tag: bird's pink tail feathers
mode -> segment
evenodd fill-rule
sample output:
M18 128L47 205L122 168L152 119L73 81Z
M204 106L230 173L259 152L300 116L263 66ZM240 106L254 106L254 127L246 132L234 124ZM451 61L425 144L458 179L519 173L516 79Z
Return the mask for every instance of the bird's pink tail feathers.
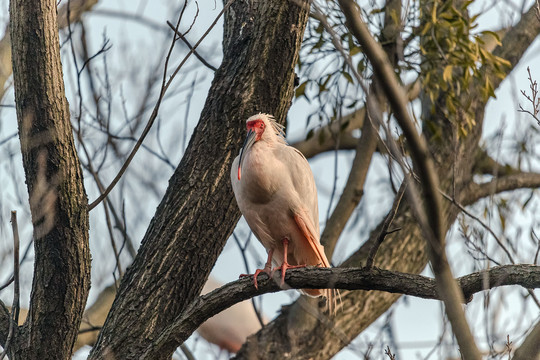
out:
M308 227L308 226L300 214L294 214L295 221L300 231L304 236L310 247L316 255L321 266L329 268L330 264L324 252L324 248L315 237L312 231ZM337 300L339 293L336 289L302 289L303 292L311 296L324 296L327 300L327 307L331 315L334 314L336 310Z

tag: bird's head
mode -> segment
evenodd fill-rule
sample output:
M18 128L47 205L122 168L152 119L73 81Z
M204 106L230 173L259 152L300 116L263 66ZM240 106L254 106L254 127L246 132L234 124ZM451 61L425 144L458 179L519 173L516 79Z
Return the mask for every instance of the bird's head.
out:
M247 135L240 153L240 157L238 171L238 180L242 179L241 178L241 172L243 156L244 151L247 151L253 144L261 139L265 133L265 130L269 127L272 129L276 128L278 131L282 131L282 127L276 123L272 116L270 115L260 113L247 119L246 123ZM265 134L265 138L272 139L273 130Z

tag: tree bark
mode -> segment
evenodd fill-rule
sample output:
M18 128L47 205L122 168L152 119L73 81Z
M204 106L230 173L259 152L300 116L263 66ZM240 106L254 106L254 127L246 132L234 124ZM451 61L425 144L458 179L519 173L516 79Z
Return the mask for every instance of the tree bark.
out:
M239 149L245 133L245 119L259 111L273 114L279 122L283 123L293 95L294 69L308 16L309 7L306 2L273 0L269 1L234 2L225 14L223 50L223 61L216 73L204 108L185 155L169 182L169 186L144 237L137 257L124 276L116 299L96 345L90 355L90 359L101 359L108 356L118 359L138 359L141 353L151 346L156 337L199 293L213 265L240 216L230 185L230 165ZM151 349L147 355L153 359L170 358L174 348Z
M70 359L90 286L90 255L88 243L88 222L87 199L84 187L81 168L74 144L68 104L65 95L61 63L55 0L21 1L10 1L10 36L12 40L12 62L14 78L15 96L20 141L34 231L35 259L29 318L19 330L15 341L10 347L10 359Z

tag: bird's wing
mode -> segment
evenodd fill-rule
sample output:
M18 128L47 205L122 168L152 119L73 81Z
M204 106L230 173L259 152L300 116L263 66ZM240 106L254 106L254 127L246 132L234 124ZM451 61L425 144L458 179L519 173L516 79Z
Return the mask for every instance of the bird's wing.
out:
M318 206L316 186L312 172L308 162L302 154L295 148L284 145L282 149L286 158L286 163L290 168L291 181L298 198L298 203L294 204L290 210L298 228L308 244L310 248L320 264L326 267L330 266L324 251L323 247L320 243L320 236L318 222Z
M290 167L291 180L294 188L305 210L307 210L309 219L309 223L313 224L313 234L318 241L320 236L319 223L319 218L317 192L315 182L311 168L308 162L300 151L293 147L284 144L283 148L285 149L287 160L286 164Z

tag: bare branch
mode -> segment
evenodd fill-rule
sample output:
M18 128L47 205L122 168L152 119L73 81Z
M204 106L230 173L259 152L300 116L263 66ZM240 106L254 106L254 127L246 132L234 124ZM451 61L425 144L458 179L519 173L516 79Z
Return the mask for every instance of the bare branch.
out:
M348 132L338 132L333 135L330 135L332 125L324 126L314 131L314 135L309 138L310 139L301 140L291 144L291 145L299 150L308 159L325 152L336 150L354 150L358 144L358 139L352 135L352 131ZM338 122L332 122L337 126Z
M228 8L232 4L232 0L230 0L223 8L212 23L207 30L201 37L197 43L193 46L168 79L166 78L169 58L177 38L174 34L170 49L165 61L163 80L160 94L153 111L143 132L116 176L110 184L101 195L88 206L90 211L105 198L118 182L130 164L132 160L151 128L158 114L161 103L166 92L173 80L187 60L195 51L195 50L211 31L217 23L223 14ZM181 16L175 29L177 31Z
M502 192L525 188L536 188L540 187L540 174L528 172L522 172L500 177L486 183L471 183L468 188L464 193L462 197L462 202L465 206L473 204L482 198L489 196L493 194L497 194Z
M84 13L92 9L95 4L97 4L98 0L70 0L69 4L70 8L69 20L67 17L67 12L68 4L65 4L58 9L58 26L60 30L68 26L68 19L70 24L71 23L78 21ZM11 43L9 31L6 31L3 38L0 41L0 100L2 99L8 87L6 83L12 73L11 52Z
M531 95L529 95L523 90L521 90L521 94L531 103L532 110L525 110L519 103L519 112L523 112L531 115L537 122L540 126L540 118L538 114L540 113L540 98L538 92L538 85L536 80L533 80L530 70L530 67L527 67L528 77L529 82L530 86Z
M285 278L287 286L295 289L308 288L331 288L353 290L377 290L410 295L427 299L441 299L435 279L422 276L372 268L310 268L288 270ZM259 290L255 289L251 278L245 278L229 283L218 289L193 301L180 316L176 318L173 324L165 328L152 346L153 350L162 347L174 349L192 334L202 322L236 303L250 298L257 295L280 291L279 282L279 274L275 274L275 279L270 279L266 276L259 277ZM470 274L457 279L465 300L470 301L475 293L501 286L510 285L520 285L526 288L540 288L540 266L528 265L506 265ZM140 359L150 358L146 355Z
M391 209L387 215L383 223L378 236L377 240L370 250L368 257L366 261L366 268L370 268L374 266L373 265L374 259L377 253L380 246L386 237L389 233L389 227L394 220L398 209L401 203L402 198L405 192L407 185L410 180L410 176L407 176L402 183L400 189L397 194Z
M474 160L473 173L483 175L508 175L521 172L521 171L508 164L502 164L498 162L490 156L484 148L478 147L475 156Z
M364 24L357 4L350 0L339 0L340 5L348 22L348 27L362 46L386 95L394 114L408 141L416 171L421 181L425 202L425 213L428 219L430 229L423 229L427 240L431 262L445 305L445 309L465 359L480 359L481 355L476 345L460 304L461 295L453 278L446 256L444 244L445 227L441 209L441 200L438 191L438 178L425 139L419 135L406 107L408 102L404 91L397 81L395 73L380 45L375 41Z
M357 144L356 153L344 190L335 208L327 222L321 238L321 243L325 248L326 255L331 259L338 239L351 215L363 196L363 189L372 156L376 148L377 140L377 133L370 121L365 121L362 130L362 134Z
M185 37L185 36L178 31L174 26L173 24L168 21L167 20L167 24L176 34L188 47L192 51L193 47ZM201 63L211 70L216 72L217 68L208 63L197 51L193 50L194 55L201 61Z
M4 359L10 350L10 345L17 331L19 316L19 312L20 308L19 304L20 296L19 269L19 235L16 211L11 211L11 220L14 243L13 254L14 278L14 293L9 326L8 335L3 347L4 351L0 355L0 360Z
M502 45L496 48L493 52L494 55L498 56L510 61L512 68L514 68L530 45L540 33L540 23L536 16L537 11L536 4L533 4L529 10L524 14L521 17L520 21L508 31L502 39ZM495 89L502 82L501 78L494 76L490 76Z

